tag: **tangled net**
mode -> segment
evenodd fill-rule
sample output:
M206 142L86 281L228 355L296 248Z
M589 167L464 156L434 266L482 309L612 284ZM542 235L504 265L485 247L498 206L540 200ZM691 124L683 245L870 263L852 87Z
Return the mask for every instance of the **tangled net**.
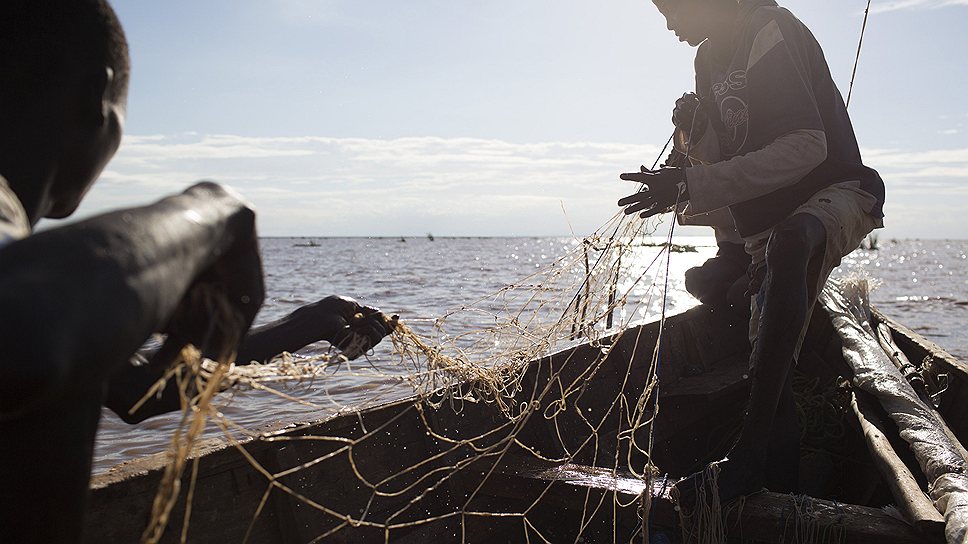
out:
M361 414L357 433L349 435L306 434L265 436L234 423L212 403L216 393L229 389L252 389L316 411L320 405L283 390L295 383L310 387L350 363L332 353L301 359L285 356L267 365L233 366L229 355L212 362L202 358L197 350L187 347L165 378L176 380L182 392L183 417L172 437L167 466L152 507L151 520L142 535L142 542L158 543L173 520L172 511L180 495L185 495L180 541L188 541L199 458L193 452L206 425L214 425L265 480L265 490L246 531L245 541L257 541L258 523L276 493L288 495L291 500L332 522L308 540L316 543L343 531L367 529L382 531L384 542L392 541L391 533L453 519L459 529L454 541L475 541L472 519L519 519L523 541L551 542L528 516L544 506L550 483L527 506L508 513L496 505L490 510L470 507L480 488L470 491L464 505L455 505L448 511L419 513L429 498L452 484L455 476L482 459L493 460L484 471L486 480L510 451L524 451L534 463L569 463L579 451L596 445L604 419L583 418L589 435L575 444L569 429L559 427L558 415L583 410L588 379L603 371L602 364L616 344L602 339L626 330L633 321L664 314L672 231L663 244L647 242L657 225L618 214L604 227L546 268L511 286L446 313L435 321L436 339L417 332L401 321L391 335L398 371L393 377L407 385L416 398L407 400L425 424L424 433L439 445L439 452L376 477L361 468L353 454L366 443L382 439L392 421L370 428ZM659 349L657 344L646 377L633 397L624 390L611 399L599 399L607 413L617 415L620 428L607 434L619 442L612 459L594 459L595 463L651 486L658 471L651 463L651 426L658 409L656 390ZM369 490L370 502L362 507L320 502L291 483L305 470L342 458L357 489ZM562 380L557 370L550 370L546 383L527 382L526 370L551 352L581 344L600 352L594 363L578 372L576 379ZM269 467L246 448L252 439L267 441L314 441L322 448L317 455L292 462L292 466ZM483 431L466 428L443 434L435 422L461 413L468 404L492 406L498 414ZM558 452L539 451L517 439L521 429L541 423L557 436ZM586 497L581 516L583 526L601 512L642 500L613 492L612 499ZM475 313L489 326L475 330L461 325L455 333L447 331L450 317ZM376 518L370 510L375 501L410 496L397 510ZM642 520L629 538L649 539ZM186 493L182 493L183 474L191 466Z

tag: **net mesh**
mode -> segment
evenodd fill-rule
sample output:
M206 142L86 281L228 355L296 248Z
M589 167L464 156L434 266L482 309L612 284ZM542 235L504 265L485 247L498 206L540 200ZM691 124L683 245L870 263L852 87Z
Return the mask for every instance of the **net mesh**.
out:
M453 309L436 319L430 332L417 333L401 320L391 336L396 369L392 376L412 389L415 396L396 417L413 412L436 447L412 457L402 450L392 463L373 463L358 456L403 431L392 419L370 426L362 414L353 432L329 434L312 425L304 432L266 436L233 423L212 401L217 391L254 389L313 411L321 406L292 392L293 388L313 388L332 373L361 369L332 352L308 358L281 357L266 365L233 366L227 361L203 361L198 352L187 349L168 375L182 390L183 417L172 439L168 462L142 542L158 542L170 524L177 497L182 496L180 541L189 540L199 458L189 459L205 425L214 425L264 480L264 489L244 538L255 542L260 516L265 516L273 495L284 494L301 508L314 511L324 521L317 527L302 527L299 539L316 542L347 532L368 530L365 541L373 541L374 530L389 542L403 531L446 521L454 541L476 541L472 520L511 522L521 530L512 540L549 543L554 537L531 518L549 498L553 478L517 506L497 505L482 496L492 474L497 481L504 455L529 458L537 464L560 465L575 461L577 451L614 451L612 459L592 459L593 463L651 486L657 471L650 463L651 425L655 412L657 346L644 383L631 398L624 387L613 399L597 399L616 427L602 434L603 417L578 418L586 428L575 434L573 412L581 413L586 384L599 371L616 343L602 339L626 330L634 319L663 312L663 261L669 258L671 242L650 243L644 236L656 230L656 224L616 214L608 224L549 266L488 296ZM351 487L369 503L361 505L345 497L327 502L295 485L303 471L317 470L326 463L334 463L351 483L341 482L340 489ZM599 355L579 362L587 366L561 380L563 368L548 368L545 381L526 380L527 370L554 351L580 344L592 347ZM247 447L252 438L276 442L312 442L321 446L289 463L270 467ZM590 519L638 500L632 493L585 496L573 536L580 540ZM545 452L519 438L522 428L539 423L558 445ZM470 406L487 406L490 420L448 428L444 422L467 413ZM454 492L455 481L470 470L481 472L470 489ZM449 327L454 317L477 313L476 322L488 325L472 330L461 321L453 332ZM620 539L648 540L648 533L639 527ZM594 443L607 438L624 444L605 448ZM449 491L446 507L440 507L442 491ZM570 428L557 420L568 412ZM370 373L381 373L374 365L363 365Z

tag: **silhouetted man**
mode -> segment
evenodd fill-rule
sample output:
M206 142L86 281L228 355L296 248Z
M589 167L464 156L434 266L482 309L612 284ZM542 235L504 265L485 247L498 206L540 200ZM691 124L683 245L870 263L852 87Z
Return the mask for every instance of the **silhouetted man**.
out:
M717 462L720 500L726 501L760 489L765 484L777 492L796 490L799 435L791 384L792 370L818 292L833 268L875 228L882 227L884 186L877 172L863 165L843 99L833 82L819 44L799 20L771 0L653 0L670 30L692 47L699 46L695 62L697 98L690 109L683 104L677 121L689 149L718 157L706 164L626 174L620 178L644 183L648 188L618 201L627 214L639 212L645 217L661 213L677 202L687 202L685 217L722 213L727 210L751 257L750 292L754 294L750 333L753 344L750 397L740 437L725 460ZM696 473L675 485L681 507L692 510L698 492L709 493Z

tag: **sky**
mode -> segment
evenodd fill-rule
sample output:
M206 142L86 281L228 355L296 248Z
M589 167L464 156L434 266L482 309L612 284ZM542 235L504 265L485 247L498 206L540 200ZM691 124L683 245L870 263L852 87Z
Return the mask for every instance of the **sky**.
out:
M693 49L677 40L649 0L266 0L146 1L114 0L131 48L132 68L125 136L119 151L74 218L147 203L207 178L233 186L256 206L260 234L267 236L515 236L590 234L618 211L615 201L636 188L617 175L653 163L672 130L670 115L675 98L693 89ZM961 39L968 24L968 0L873 0L849 109L865 162L880 172L887 186L884 238L968 238L968 103L963 99L968 82ZM809 26L823 47L835 81L846 97L867 0L789 0L781 2Z

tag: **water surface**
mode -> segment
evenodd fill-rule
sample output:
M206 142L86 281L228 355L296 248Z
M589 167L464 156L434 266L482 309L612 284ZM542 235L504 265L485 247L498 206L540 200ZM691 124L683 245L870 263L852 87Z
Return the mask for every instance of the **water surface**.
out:
M475 311L461 310L511 285L540 281L529 277L581 244L573 238L420 238L406 239L324 238L307 239L271 238L261 240L266 275L267 297L257 323L277 319L298 307L334 293L349 296L393 314L432 340L447 342L465 333L470 343L480 329L521 300L489 299ZM905 240L884 242L878 251L859 250L847 257L834 275L866 274L880 281L871 301L888 314L949 350L954 356L968 360L968 336L961 331L968 313L968 241L931 241ZM401 397L413 391L402 378L410 372L389 355L389 344L380 344L367 359L330 369L312 383L292 384L286 391L318 406L311 408L259 392L247 391L220 397L222 412L239 425L256 430L288 422L313 420L339 411ZM105 409L96 449L95 472L103 471L122 461L164 450L179 416L161 416L131 427ZM663 298L656 295L655 283L663 284L662 266L648 267L658 250L644 247L636 251L637 262L625 263L626 268L649 271L638 284L625 279L619 286L620 292L630 291L630 305L615 313L616 322L654 319L662 309ZM715 254L712 238L684 238L676 241L694 246L697 251L671 254L666 308L669 313L682 312L697 303L683 290L682 273ZM574 294L571 281L539 285L566 306ZM548 319L560 315L563 307L550 305L540 309ZM322 342L301 352L308 357L323 352L328 347ZM443 331L434 328L435 318L448 314ZM582 265L566 272L580 278Z

